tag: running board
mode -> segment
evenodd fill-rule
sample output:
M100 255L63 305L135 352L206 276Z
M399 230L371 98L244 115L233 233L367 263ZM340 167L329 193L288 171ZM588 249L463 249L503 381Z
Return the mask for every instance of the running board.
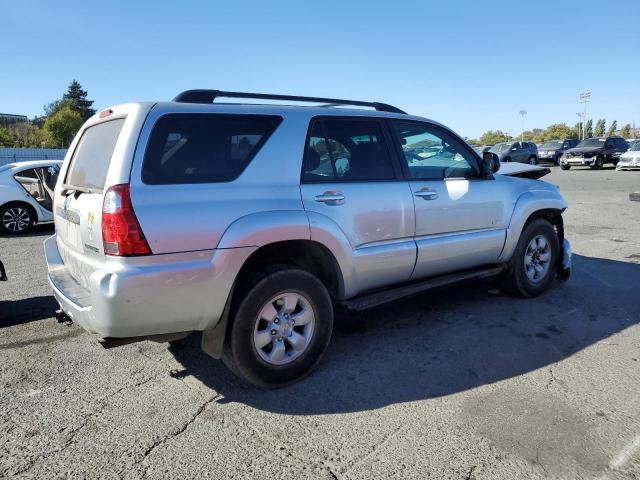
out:
M501 265L465 271L460 273L450 274L432 278L427 280L398 287L339 302L337 304L349 311L360 311L368 309L390 302L415 295L421 292L467 281L489 278L497 276L506 269L506 265Z

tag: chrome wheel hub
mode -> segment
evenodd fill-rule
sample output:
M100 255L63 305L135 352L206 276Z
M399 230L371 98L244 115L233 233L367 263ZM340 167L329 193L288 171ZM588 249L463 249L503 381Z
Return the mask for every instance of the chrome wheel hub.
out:
M524 258L524 264L526 275L532 282L537 283L541 281L545 278L550 267L551 255L551 245L543 235L536 235L529 243L525 251Z
M7 230L15 232L19 232L25 230L29 226L30 220L30 216L28 212L24 208L18 207L13 207L6 211L2 217L2 221L4 226Z
M314 331L315 321L315 315L309 300L299 292L287 291L279 294L267 302L262 308L255 322L253 338L254 347L261 359L272 365L284 365L294 360L307 350Z

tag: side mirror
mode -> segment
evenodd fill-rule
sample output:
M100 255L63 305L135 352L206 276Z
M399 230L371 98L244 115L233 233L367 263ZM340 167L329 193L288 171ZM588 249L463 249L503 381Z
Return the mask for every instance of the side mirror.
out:
M481 173L484 178L490 178L499 170L500 166L500 161L498 156L494 153L488 151L483 153L482 160L481 169Z

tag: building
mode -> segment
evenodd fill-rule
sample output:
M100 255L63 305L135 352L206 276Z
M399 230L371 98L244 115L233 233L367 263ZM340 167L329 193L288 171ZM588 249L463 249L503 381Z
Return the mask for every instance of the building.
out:
M27 116L23 115L8 114L0 113L0 127L5 127L13 124L27 122L28 120Z

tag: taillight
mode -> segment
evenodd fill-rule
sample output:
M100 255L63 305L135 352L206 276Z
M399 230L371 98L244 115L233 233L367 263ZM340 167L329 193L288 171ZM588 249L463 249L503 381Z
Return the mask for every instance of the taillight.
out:
M105 194L103 203L102 222L102 235L105 254L113 256L127 256L150 255L151 251L136 217L130 198L130 188L127 183L110 187Z

